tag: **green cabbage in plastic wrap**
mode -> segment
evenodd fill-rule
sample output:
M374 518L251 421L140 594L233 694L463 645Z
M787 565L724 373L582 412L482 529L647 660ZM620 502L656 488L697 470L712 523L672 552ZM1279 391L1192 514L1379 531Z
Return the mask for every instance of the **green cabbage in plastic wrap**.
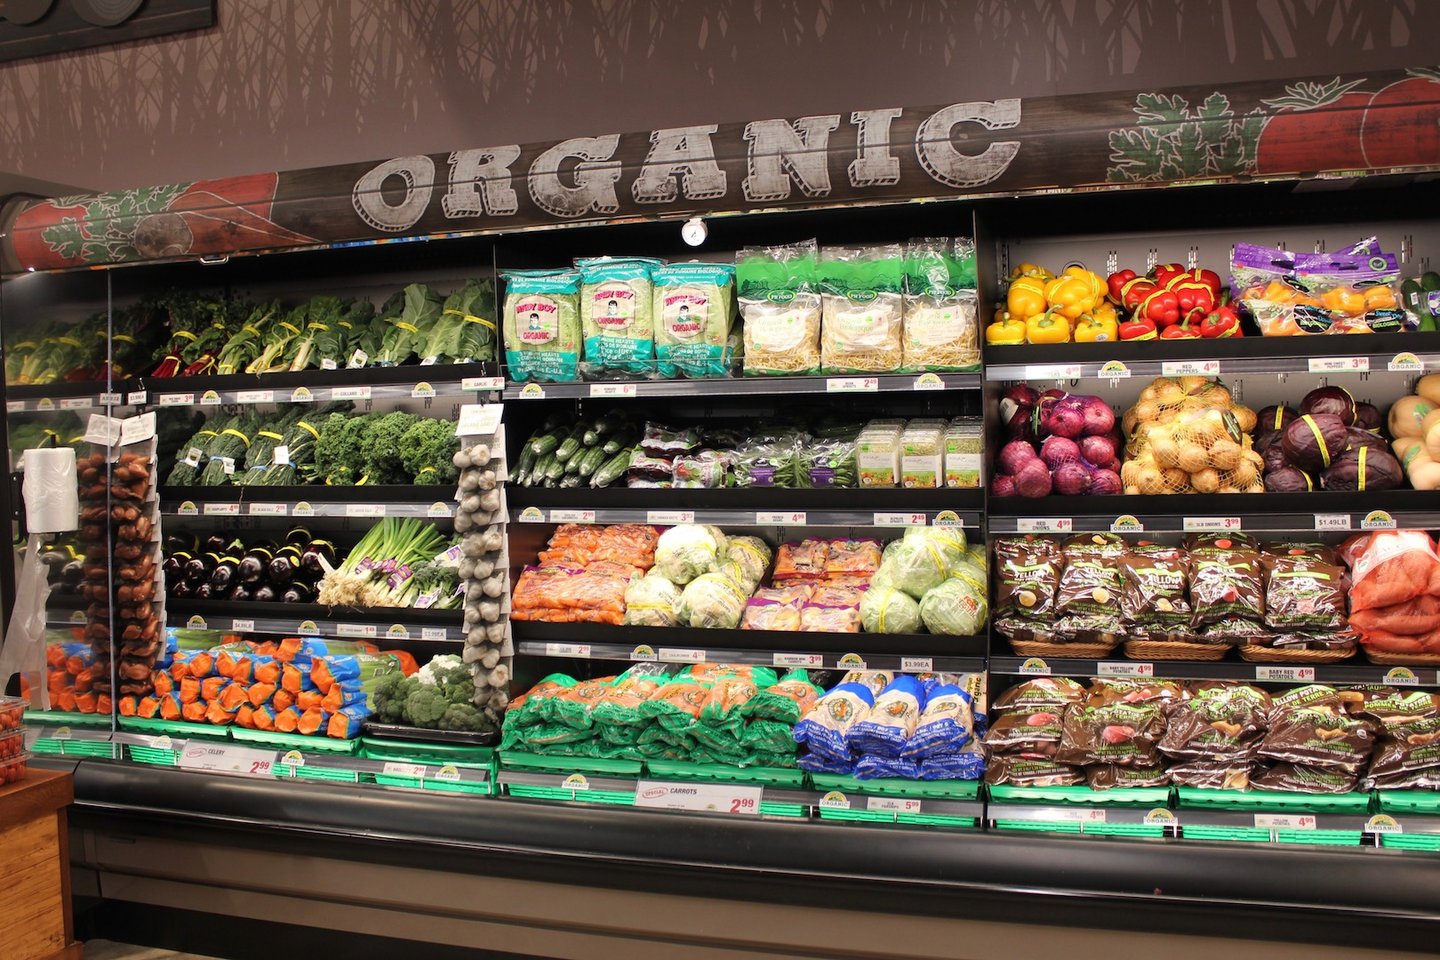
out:
M952 567L965 558L964 532L929 528L910 528L887 557L882 556L882 565L877 574L883 584L902 590L914 598L920 599L930 590L940 585L949 577ZM960 533L958 541L953 533Z
M727 546L727 539L719 529L710 525L681 524L664 531L657 541L654 570L680 587L702 575L716 570L721 566Z
M675 608L680 598L680 590L673 582L654 571L646 576L632 579L626 590L625 597L626 606L624 624L640 626L676 626Z
M988 558L984 545L972 544L967 550L967 559L982 571L988 571Z
M905 592L891 587L876 588L872 585L861 601L860 611L863 630L868 633L906 634L919 632L921 624L920 608L916 601Z
M706 573L696 578L687 585L681 595L676 614L681 626L701 628L735 629L739 624L749 597L742 586L723 574L717 573Z
M988 615L988 607L984 590L960 578L951 578L927 592L919 603L919 612L926 628L932 634L968 636L978 634L985 625Z

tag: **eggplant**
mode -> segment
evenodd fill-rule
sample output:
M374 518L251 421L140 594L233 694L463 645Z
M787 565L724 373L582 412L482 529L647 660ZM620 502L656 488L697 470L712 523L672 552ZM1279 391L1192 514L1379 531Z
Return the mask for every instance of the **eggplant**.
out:
M242 583L255 584L261 581L265 575L270 562L274 559L273 551L262 546L253 547L240 559L237 572Z
M208 582L212 589L212 596L221 593L227 593L239 582L238 575L239 561L236 557L226 556L221 559L209 577Z
M273 584L280 587L286 586L293 582L300 569L300 556L299 551L293 548L282 548L268 564L268 580Z
M220 559L219 555L214 553L206 553L192 558L185 562L182 571L185 579L196 585L207 580L218 564Z
M309 603L313 601L314 595L310 588L302 584L297 583L289 585L282 596L282 601L286 603Z
M228 598L233 601L243 601L247 602L254 599L254 594L250 588L243 582L235 585Z
M302 548L308 545L312 541L312 536L308 528L301 526L295 526L286 532L285 537L286 544L293 544Z
M167 592L169 597L177 599L185 599L194 596L195 591L195 587L188 581L182 579L171 582L167 582Z
M72 559L61 568L61 582L70 587L78 586L84 576L84 561L77 559Z
M71 558L68 553L51 545L40 554L40 561L50 570L57 570L70 562Z
M268 603L277 602L280 596L277 592L274 587L268 584L262 584L255 588L252 599L257 602Z
M181 553L192 554L198 547L195 535L187 533L173 533L165 535L164 542L164 552L169 553Z
M169 580L177 580L182 578L184 574L184 568L187 562L192 559L192 555L183 551L179 551L166 556L162 563L161 568Z
M205 582L195 586L192 596L196 599L212 599L213 593L209 583Z
M216 533L207 536L204 541L203 546L204 550L208 552L220 553L224 551L228 544L228 540L224 534Z
M328 540L316 539L311 541L302 554L302 565L307 571L323 574L327 565L333 568L336 558L334 545Z

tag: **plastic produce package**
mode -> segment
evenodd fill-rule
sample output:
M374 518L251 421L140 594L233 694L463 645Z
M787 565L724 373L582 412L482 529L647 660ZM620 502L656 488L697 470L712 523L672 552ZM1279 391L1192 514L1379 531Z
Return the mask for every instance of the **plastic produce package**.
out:
M842 682L819 699L812 710L795 726L794 740L809 749L810 753L827 760L844 764L846 773L851 759L848 734L853 725L866 715L875 702L876 693L864 683Z
M903 675L896 678L877 696L871 710L850 728L847 739L852 752L880 757L897 758L915 731L928 699L919 679L911 675Z
M702 575L718 569L727 544L726 536L717 528L709 525L681 524L667 530L661 534L655 548L655 570L678 586L683 586Z
M872 588L866 591L859 608L863 630L868 633L908 634L918 632L921 626L920 605L905 592L892 587Z
M681 626L705 628L733 629L739 626L746 607L748 596L742 586L722 573L706 573L688 583L681 594L676 610L676 617Z
M581 339L579 308L580 273L569 270L553 271L510 271L502 274L506 287L503 311L503 326L508 374L511 380L563 382L578 379Z
M897 371L903 363L903 250L898 244L873 246L822 248L820 267L823 317L821 331L821 359L826 372L879 373Z
M681 591L675 584L658 573L653 572L645 576L631 580L625 591L625 605L624 624L638 626L675 626L677 622L675 611L681 596Z
M931 634L966 636L979 635L987 620L988 612L984 586L977 587L971 580L953 577L926 593L920 600L919 611L926 628Z
M663 377L683 376L693 378L722 377L729 374L731 363L730 336L735 314L734 301L735 268L727 264L684 263L656 266L652 271L654 307L655 345L658 372Z
M969 238L912 240L906 245L904 268L905 307L903 341L903 368L908 371L951 371L976 369L980 363L974 243Z
M821 298L819 284L816 243L812 240L794 245L745 249L736 260L736 283L743 325L744 345L744 374L749 375L790 375L816 373L820 367Z
M582 368L587 376L595 377L619 375L646 376L654 371L655 344L651 271L659 262L647 259L604 257L577 261L580 277L579 301L584 347Z

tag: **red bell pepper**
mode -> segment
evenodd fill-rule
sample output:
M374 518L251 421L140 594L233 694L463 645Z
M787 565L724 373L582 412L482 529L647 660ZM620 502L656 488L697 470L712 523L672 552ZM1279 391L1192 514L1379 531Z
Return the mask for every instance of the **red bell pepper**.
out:
M1118 336L1121 341L1148 340L1157 338L1156 325L1151 321L1141 317L1137 317L1121 322L1118 327Z
M1202 334L1187 321L1168 326L1160 332L1159 336L1163 339L1200 339Z
M1125 297L1125 286L1129 281L1137 279L1138 276L1135 271L1127 269L1110 274L1106 281L1110 300L1118 305L1123 305Z
M1154 286L1134 307L1136 317L1143 317L1155 323L1157 327L1167 327L1180 322L1184 317L1178 298L1174 292Z
M1200 333L1203 338L1230 338L1243 336L1239 318L1234 309L1228 305L1222 305L1209 312L1200 323Z

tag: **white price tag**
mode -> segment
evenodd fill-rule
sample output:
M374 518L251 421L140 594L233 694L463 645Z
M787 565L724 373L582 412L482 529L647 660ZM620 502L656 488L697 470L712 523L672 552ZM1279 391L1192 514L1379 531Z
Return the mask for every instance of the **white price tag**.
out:
M820 654L790 653L773 653L773 667L792 667L821 668L824 664L824 657Z
M901 664L901 668L902 672L913 673L927 673L933 671L933 659L926 657L902 657Z
M260 389L242 390L236 392L236 402L240 404L257 404L274 402L275 396L274 390Z
M277 753L242 747L194 741L189 741L181 752L176 765L184 769L231 772L260 776L271 776Z
M1312 667L1266 666L1256 666L1255 671L1255 679L1259 681L1306 682L1313 682L1316 678L1316 670Z
M253 619L244 619L234 618L231 623L231 629L236 632L253 632L255 629L255 623Z
M490 391L503 390L505 382L503 377L470 377L462 379L462 390L469 391Z
M288 507L286 503L250 503L248 506L248 514L252 516L286 516Z
M661 647L658 652L657 656L658 662L686 663L704 663L707 659L707 652L703 650L668 648Z
M122 421L117 418L108 417L101 414L92 414L89 418L84 438L86 442L102 445L108 447L115 446L119 441L122 430Z
M1351 516L1347 514L1314 514L1314 530L1319 531L1351 531Z
M1313 830L1317 828L1317 819L1315 815L1292 814L1254 814L1254 823L1256 827L1271 829L1288 829Z
M1051 380L1064 379L1079 379L1083 373L1083 367L1079 364L1062 364L1060 365L1026 365L1025 370L1027 379Z
M25 401L21 400L11 400L6 402L7 412L10 413L24 412L25 408Z
M588 394L593 398L636 397L636 383L592 383Z
M720 784L694 783L665 783L647 780L637 782L634 806L644 808L697 811L759 816L763 789L759 787L750 787Z
M1216 532L1239 531L1242 526L1241 517L1184 517L1182 521L1182 529L1186 532Z
M153 410L133 417L128 418L122 421L120 442L123 446L142 442L156 436L156 414Z
M896 513L878 512L873 514L873 526L880 527L893 527L926 526L928 517L922 512Z
M429 641L442 641L447 639L447 632L445 627L421 627L421 639Z
M658 526L669 526L692 523L694 522L694 511L647 511L647 524Z
M382 775L400 777L409 779L424 780L426 773L426 765L394 761L386 761L382 769Z
M122 393L117 392L101 392L98 398L99 404L103 406L111 406L120 405L124 402Z
M272 453L272 460L275 465L288 465L290 461L288 445L282 444L275 446Z
M497 430L503 415L503 404L470 404L462 405L456 431L457 436L484 436L493 435Z
M1122 677L1151 677L1155 676L1153 663L1121 661L1097 662L1097 674L1101 676Z
M591 654L591 646L587 644L553 643L546 643L544 648L546 656L559 657L589 658Z
M378 634L378 627L374 624L364 624L336 623L336 635L342 637L375 638Z
M1352 356L1350 357L1324 357L1308 358L1308 370L1312 373L1339 372L1368 372L1370 368L1369 356Z
M372 391L370 385L358 385L360 386L336 387L332 388L331 393L332 400L353 400L370 399Z
M158 406L162 407L194 405L194 393L172 393L170 394L161 394L158 398Z
M837 377L827 378L826 385L826 392L833 393L878 392L879 381L878 377Z
M550 511L550 521L556 523L592 524L596 522L596 510L555 509Z
M224 503L208 502L203 504L202 513L207 516L234 516L239 514L240 510L240 503Z
M916 798L872 796L867 798L867 809L873 811L913 814L919 814L922 809L922 801Z
M127 402L132 405L146 404L148 397L147 391L142 390L130 392L127 397Z
M1068 533L1073 531L1073 518L1018 518L1016 524L1017 531L1023 533Z
M387 506L383 504L347 503L345 507L345 517L350 518L373 518L386 516Z
M233 475L235 471L236 463L234 459L229 457L221 457L222 468L225 475Z
M1064 821L1094 823L1104 823L1107 819L1107 811L1102 808L1049 808L1043 817L1037 817L1036 819L1055 821Z
M760 511L755 514L755 524L760 525L805 525L807 521L807 513L802 511Z
M1162 361L1161 369L1164 376L1213 376L1219 374L1221 365L1219 360L1213 359L1198 360Z
M82 409L92 406L91 399L84 397L77 398L64 398L60 399L58 405L60 410L71 410Z

